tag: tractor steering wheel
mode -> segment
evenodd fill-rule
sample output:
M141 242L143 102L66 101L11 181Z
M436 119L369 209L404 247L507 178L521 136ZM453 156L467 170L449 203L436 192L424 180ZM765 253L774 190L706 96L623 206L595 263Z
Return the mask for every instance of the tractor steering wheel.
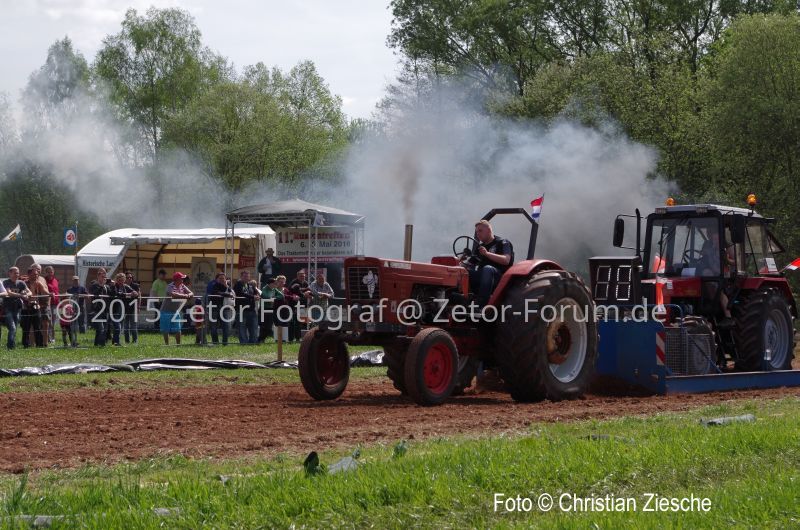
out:
M696 249L687 249L684 253L682 259L683 262L688 264L693 262L695 263L699 261L703 256L701 251ZM693 255L697 254L696 259Z
M478 241L472 237L464 235L456 238L453 243L453 252L455 256L459 259L459 261L475 257L472 253L472 248L478 246ZM463 239L467 245L460 252L458 249L459 246L458 242Z

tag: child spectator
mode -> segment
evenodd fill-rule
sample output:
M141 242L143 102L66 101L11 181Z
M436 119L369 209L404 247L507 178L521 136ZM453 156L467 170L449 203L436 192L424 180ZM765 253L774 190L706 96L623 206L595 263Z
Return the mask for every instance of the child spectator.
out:
M60 311L60 324L62 332L62 339L64 347L68 347L68 337L69 339L69 345L74 348L78 346L77 337L78 322L77 321L78 315L77 302L73 302L63 305Z

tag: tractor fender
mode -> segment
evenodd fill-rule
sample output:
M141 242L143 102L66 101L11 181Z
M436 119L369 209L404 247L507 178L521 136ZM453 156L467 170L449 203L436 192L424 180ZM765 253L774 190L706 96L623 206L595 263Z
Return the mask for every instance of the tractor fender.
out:
M523 260L512 265L502 276L498 284L488 302L489 305L497 305L503 299L506 289L514 279L522 277L528 277L536 273L547 270L565 270L559 264L550 260L538 259L532 260Z
M750 277L743 280L739 287L743 290L750 291L756 291L765 288L774 288L780 291L789 304L792 316L798 318L798 309L788 281L782 277Z

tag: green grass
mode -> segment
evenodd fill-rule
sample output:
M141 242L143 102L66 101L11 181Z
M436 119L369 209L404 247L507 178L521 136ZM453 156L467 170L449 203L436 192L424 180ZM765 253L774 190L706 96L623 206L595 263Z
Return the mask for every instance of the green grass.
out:
M205 359L237 359L262 363L277 360L277 349L274 340L262 345L241 345L233 339L228 346L197 346L193 344L194 336L184 336L184 344L177 346L171 337L171 346L165 346L160 335L153 333L140 334L139 345L92 347L93 333L88 333L79 337L79 341L83 346L76 348L50 347L8 350L4 347L5 333L0 348L0 368L15 368L75 362L110 364L141 359L171 357ZM0 377L0 392L67 390L86 387L95 388L140 388L164 386L192 386L214 384L228 384L233 381L244 384L268 384L274 382L299 382L296 370L284 369L226 370L96 373L14 377ZM350 378L357 379L385 376L385 368L354 368ZM283 360L296 360L299 347L297 343L283 345ZM371 349L371 347L350 347L351 354Z
M362 447L359 469L338 474L306 475L302 466L303 455L283 455L270 459L192 460L177 456L109 467L94 466L71 470L37 472L27 477L7 475L0 477L0 510L8 524L15 516L40 514L65 516L54 527L119 528L273 528L303 527L452 528L470 527L619 528L787 528L800 526L800 399L789 398L781 400L730 403L689 413L562 424L534 424L524 436L471 439L444 439L410 444L404 455L395 457L392 444ZM641 511L645 493L682 497L692 494L712 500L710 512L677 513L564 513L558 510L512 514L493 511L493 493L536 498L542 491L557 496L566 492L582 496L634 496ZM753 413L758 421L706 428L698 422L701 417ZM342 453L322 452L323 464L332 464ZM153 508L173 508L170 516L158 517Z

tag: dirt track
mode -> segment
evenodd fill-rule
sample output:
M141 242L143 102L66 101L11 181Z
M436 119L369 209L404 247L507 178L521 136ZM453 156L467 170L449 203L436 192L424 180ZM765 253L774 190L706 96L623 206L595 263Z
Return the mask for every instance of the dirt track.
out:
M516 404L506 394L492 393L456 398L442 407L418 408L393 390L389 382L352 382L341 400L317 404L307 397L299 384L239 385L171 389L88 391L0 394L0 410L3 420L0 430L0 469L13 472L55 466L65 467L100 461L114 462L174 452L192 456L225 456L249 454L272 454L282 451L303 451L379 441L393 442L402 438L419 439L448 434L498 432L521 430L534 421L562 421L685 410L732 399L800 396L800 388L666 397L593 397L566 403Z

